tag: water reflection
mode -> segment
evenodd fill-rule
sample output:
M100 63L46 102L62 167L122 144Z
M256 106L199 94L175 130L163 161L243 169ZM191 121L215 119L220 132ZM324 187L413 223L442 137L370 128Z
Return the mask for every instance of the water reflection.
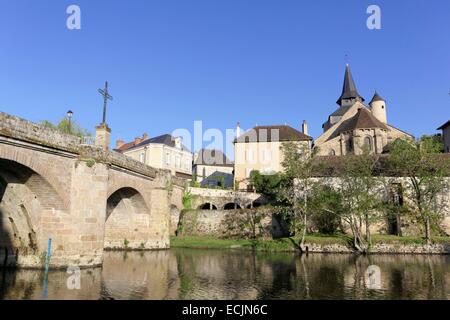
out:
M46 294L49 299L450 299L450 256L419 256L379 255L367 257L349 255L317 254L302 257L292 254L279 253L275 254L232 251L177 250L173 249L168 251L142 252L106 252L103 268L79 270L80 290L72 285L74 273L68 273L64 270L50 271L48 275L48 288L45 294L44 272L25 270L16 271L0 269L0 299L44 299Z

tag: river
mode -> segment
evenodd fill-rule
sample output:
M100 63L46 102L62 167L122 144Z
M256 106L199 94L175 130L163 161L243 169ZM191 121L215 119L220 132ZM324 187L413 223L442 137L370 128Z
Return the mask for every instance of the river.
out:
M428 299L441 299L450 300L450 256L394 255L373 255L369 257L337 254L312 254L304 256L288 253L257 253L228 250L206 250L173 249L164 251L140 252L105 252L103 267L90 269L51 270L46 277L44 271L30 270L0 270L0 299L227 299Z

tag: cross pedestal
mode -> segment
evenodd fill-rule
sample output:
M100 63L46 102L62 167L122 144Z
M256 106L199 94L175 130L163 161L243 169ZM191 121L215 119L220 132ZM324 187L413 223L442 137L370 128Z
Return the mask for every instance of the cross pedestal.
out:
M100 123L96 128L95 145L101 147L105 150L109 150L111 130L106 123Z

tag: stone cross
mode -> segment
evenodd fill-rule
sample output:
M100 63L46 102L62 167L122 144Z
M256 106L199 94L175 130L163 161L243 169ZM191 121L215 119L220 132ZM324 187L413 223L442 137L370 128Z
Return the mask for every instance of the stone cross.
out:
M102 123L105 124L106 122L106 115L107 101L109 100L113 100L113 98L110 94L109 96L108 87L108 83L106 80L105 84L105 88L103 89L98 89L98 91L104 98L103 116L103 120Z

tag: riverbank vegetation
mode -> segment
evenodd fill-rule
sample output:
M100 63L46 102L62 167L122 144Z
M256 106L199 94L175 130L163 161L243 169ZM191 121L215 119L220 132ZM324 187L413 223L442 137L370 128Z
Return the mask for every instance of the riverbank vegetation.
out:
M298 251L297 244L299 240L298 237L277 239L221 239L213 237L199 236L187 236L183 237L171 237L171 248L178 248L203 249L228 249L245 250L268 251ZM402 246L403 245L414 245L421 246L426 244L426 240L422 238L418 237L387 235L372 235L372 245L382 244ZM305 235L305 245L311 246L312 245L324 246L329 245L340 245L345 246L352 241L351 236L339 235L330 236L330 235L315 234L315 235ZM450 237L435 237L433 241L437 244L446 244L450 245Z
M416 141L396 140L388 146L389 151L388 155L375 155L362 145L362 154L339 157L315 157L305 146L292 142L285 142L282 147L284 156L283 164L284 173L264 176L257 172L253 172L250 179L257 192L266 196L270 203L287 223L291 236L290 241L303 253L308 235L318 231L327 233L335 239L341 239L335 234L344 233L354 249L362 253L368 253L376 242L372 237L372 229L380 229L380 225L385 223L385 233L392 233L408 241L421 242L422 236L426 245L430 245L442 236L448 236L441 224L448 210L448 203L450 168L450 158L441 157L442 141L429 137L424 137ZM402 237L403 233L403 225L414 226L407 233L413 238Z

